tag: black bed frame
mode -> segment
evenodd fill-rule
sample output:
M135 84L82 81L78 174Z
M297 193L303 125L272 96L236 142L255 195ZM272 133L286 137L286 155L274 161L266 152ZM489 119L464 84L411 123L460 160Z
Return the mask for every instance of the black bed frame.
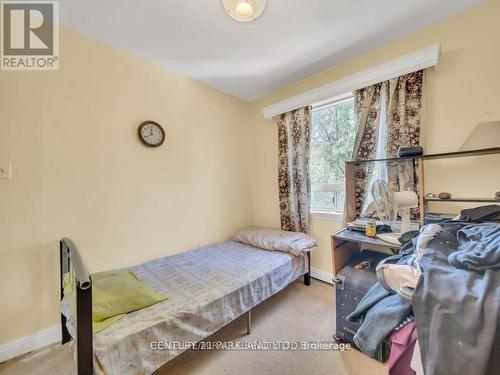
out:
M62 238L60 241L60 283L61 301L64 296L63 280L66 273L72 273L75 281L76 291L76 337L77 359L77 375L93 375L93 341L92 318L92 282L91 277L75 244L68 238ZM65 315L61 314L62 345L72 340L72 338L67 328ZM305 285L309 286L311 282L310 269L310 254L308 251L308 271L304 276L304 281ZM251 309L246 313L247 323L247 334L251 334Z
M63 278L66 273L73 272L76 285L76 333L77 363L78 375L93 375L93 351L92 310L92 283L90 275L77 248L71 240L67 238L60 239L60 277L61 301L64 296ZM65 316L61 313L62 344L69 342L72 338L67 329Z

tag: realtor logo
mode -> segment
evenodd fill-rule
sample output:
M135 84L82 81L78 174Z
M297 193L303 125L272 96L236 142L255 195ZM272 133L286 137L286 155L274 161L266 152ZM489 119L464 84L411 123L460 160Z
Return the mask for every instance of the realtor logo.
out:
M1 36L0 69L5 70L57 70L59 66L58 45L58 2L54 1L1 1Z

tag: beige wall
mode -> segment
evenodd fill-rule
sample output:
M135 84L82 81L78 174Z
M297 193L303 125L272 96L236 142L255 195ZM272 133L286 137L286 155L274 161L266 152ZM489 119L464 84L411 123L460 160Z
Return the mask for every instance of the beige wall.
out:
M277 202L277 130L272 120L264 120L260 112L261 108L400 56L437 42L441 43L442 51L438 67L427 72L423 140L427 153L454 151L458 149L477 122L500 120L500 48L497 40L500 35L500 1L494 0L484 5L349 61L276 92L254 103L255 108L254 147L253 151L254 163L252 186L254 223L279 227L279 210ZM444 190L452 192L456 196L485 196L492 197L494 192L500 190L499 156L480 158L471 158L452 161L429 163L426 170L426 187L428 191L440 192ZM329 236L340 227L338 223L312 220L312 234L320 242L320 247L312 254L312 266L331 272L330 247ZM446 207L438 207L443 211L455 211Z
M61 70L56 72L0 72L0 160L13 162L12 180L0 180L0 299L3 303L0 313L0 345L56 324L59 317L57 240L62 236L72 237L79 246L92 271L124 266L227 238L237 229L251 223L279 228L277 180L277 136L275 124L262 118L261 107L314 88L436 42L441 42L443 50L439 67L428 74L424 139L428 153L457 149L477 122L500 119L500 52L496 38L500 33L500 1L495 0L485 5L290 86L252 104L245 103L134 57L66 30L61 31ZM485 195L492 190L482 183L499 159L490 158L489 164L472 159L447 168L444 172L431 168L426 177L434 190L447 189L455 193ZM329 235L340 227L340 223L312 220L312 233L321 246L313 254L312 266L331 272ZM146 119L152 119L166 125L167 141L160 149L149 149L140 144L136 136L137 124ZM473 180L463 178L461 171L475 172ZM500 187L496 171L496 185Z
M248 104L117 50L65 30L61 30L61 70L52 72L0 72L0 161L12 161L12 180L0 180L0 331L0 345L56 324L59 318L58 289L58 239L64 235L73 238L81 250L91 271L129 265L228 238L236 230L251 223L251 210L248 170L249 122L245 123L250 109ZM147 148L140 143L136 135L138 123L147 119L155 120L165 126L167 136L164 145L157 149Z

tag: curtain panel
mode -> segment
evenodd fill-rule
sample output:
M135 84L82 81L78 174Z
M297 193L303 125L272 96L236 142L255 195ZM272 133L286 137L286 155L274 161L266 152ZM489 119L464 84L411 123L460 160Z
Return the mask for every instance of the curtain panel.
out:
M374 159L376 154L380 120L381 90L382 84L377 84L355 91L354 95L355 118L357 129L353 151L352 160L363 160ZM365 201L368 193L368 188L367 184L370 180L373 173L374 164L370 163L360 165L355 167L355 178L356 216L360 216Z
M281 230L309 233L309 220L311 189L309 175L309 159L310 137L311 115L311 107L306 107L281 114L275 117L278 128L278 145L279 155L278 178Z
M423 78L424 71L420 70L394 79L358 90L354 92L355 110L357 125L357 130L352 160L362 160L373 159L377 153L377 145L380 126L385 126L387 137L385 141L386 158L396 157L399 148L418 146L420 142L420 133L422 106ZM387 163L387 176L389 185L393 191L414 190L419 196L418 185L418 170L414 166L412 160L404 163ZM357 166L355 172L356 181L355 185L356 207L357 217L370 213L363 210L366 204L373 175L374 163L368 163ZM385 102L385 123L381 123L381 102ZM419 210L415 208L412 212L412 217L418 217ZM381 95L385 95L382 101Z
M395 78L390 80L388 85L387 114L387 157L396 157L399 147L412 147L420 145L420 132L421 122L423 81L424 71L419 71ZM409 161L402 163L388 164L388 182L393 191L398 191L413 190L420 198L419 179L421 178L413 161ZM411 215L412 219L417 219L420 214L420 207L411 209Z

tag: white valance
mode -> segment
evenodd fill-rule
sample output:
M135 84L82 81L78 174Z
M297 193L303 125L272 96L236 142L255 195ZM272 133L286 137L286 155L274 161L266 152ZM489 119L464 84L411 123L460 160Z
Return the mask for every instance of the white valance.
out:
M277 115L293 110L310 105L314 105L326 101L331 100L352 91L375 84L406 74L437 65L440 52L440 44L437 43L409 54L354 74L304 93L263 108L262 111L265 118L271 118Z

